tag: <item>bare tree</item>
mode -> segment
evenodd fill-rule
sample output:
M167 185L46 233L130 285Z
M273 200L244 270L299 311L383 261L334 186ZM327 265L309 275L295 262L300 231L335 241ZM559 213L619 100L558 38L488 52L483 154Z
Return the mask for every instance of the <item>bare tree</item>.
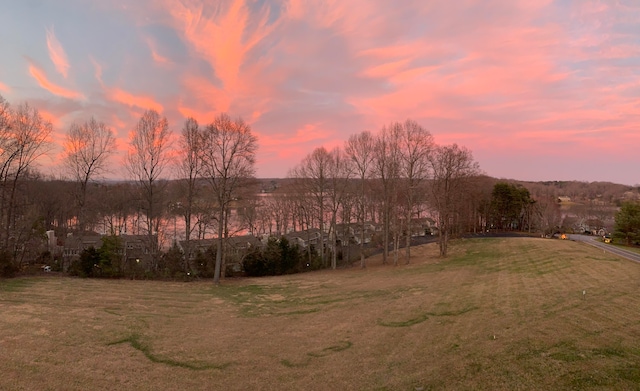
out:
M154 110L148 110L142 116L130 136L130 146L125 163L130 175L140 185L142 206L145 211L149 251L152 257L153 267L157 264L156 254L158 247L157 235L160 222L160 210L162 204L160 194L163 183L161 179L164 171L170 161L170 132L167 119Z
M389 249L389 242L391 235L391 229L395 228L394 233L397 239L398 231L396 227L392 227L392 217L397 223L397 214L393 213L394 209L397 205L397 187L399 180L401 162L399 145L402 129L402 125L396 122L382 128L375 141L374 152L375 159L374 164L375 175L378 177L381 188L380 196L382 202L383 244L383 262L385 265L388 261ZM394 256L397 264L397 251Z
M331 154L323 147L319 147L303 159L301 163L290 172L289 176L296 179L296 186L300 189L300 193L312 201L306 205L302 205L306 214L315 209L317 220L319 224L319 246L322 266L326 268L325 243L325 218L326 200L329 190L329 168L331 164Z
M479 230L482 232L486 230L491 214L491 196L496 180L485 175L479 175L470 182L468 187L467 220L467 231L475 233Z
M0 154L3 154L5 151L7 143L10 137L10 123L11 119L9 103L0 95Z
M12 161L15 156L16 151L12 144L14 138L11 132L11 127L12 115L9 103L0 94L0 164L1 162L0 171L0 178L4 181L7 172Z
M332 254L331 255L331 265L332 269L336 269L337 265L337 218L339 210L344 207L344 201L347 195L349 182L352 176L352 168L349 161L343 151L339 148L335 148L330 153L330 159L328 169L329 188L328 197L331 215L331 220L330 233L332 238L331 243Z
M340 232L342 233L342 238L340 242L343 257L351 267L352 263L351 253L352 247L351 243L352 233L355 234L353 227L354 217L357 217L357 202L359 190L359 184L352 179L357 174L353 167L352 162L348 160L351 176L347 182L346 180L344 195L341 200L340 213L340 220L342 224Z
M366 211L366 182L369 177L374 157L374 151L375 139L368 130L363 132L350 136L345 145L345 152L351 160L355 170L360 180L360 193L358 199L358 221L360 224L360 249L361 269L366 267L364 247L365 243Z
M10 230L13 225L15 199L18 182L23 176L27 175L35 160L47 152L50 146L49 137L52 131L52 124L48 121L43 119L38 110L24 103L9 113L10 118L9 125L8 141L5 146L6 150L5 159L2 175L2 206L6 205L5 234L5 248L8 247L11 234Z
M257 236L259 216L262 211L264 203L262 201L259 196L253 195L255 196L248 197L241 210L239 210L239 215L242 220L242 225L248 229L250 235Z
M553 234L555 229L559 229L562 221L562 215L559 203L557 202L557 198L552 194L547 194L549 195L539 197L536 203L536 210L539 221L539 225L543 235Z
M404 193L406 204L406 214L405 218L407 231L406 242L406 263L410 264L410 250L412 231L412 221L417 195L425 193L421 186L430 175L429 157L434 149L434 145L433 136L416 122L408 119L403 125L400 144L402 164L401 173L406 181L406 190Z
M190 117L186 120L182 130L180 141L180 160L178 168L180 181L184 183L185 199L185 203L179 208L184 218L185 226L185 241L187 266L192 255L191 242L192 233L195 228L192 221L196 199L199 193L198 181L202 170L202 133L198 123L195 119Z
M104 226L104 232L112 236L130 233L134 233L129 220L131 216L135 215L135 209L131 202L131 198L134 191L133 185L125 182L116 184L104 185L99 185L99 190L96 195L97 209L102 219L102 223Z
M292 217L294 224L300 228L300 230L306 231L306 239L308 244L306 248L308 265L311 265L314 257L312 253L311 240L311 228L317 226L317 214L314 206L305 190L301 185L302 180L298 180L298 182L287 186L287 190L292 192L293 196L289 200L291 204L292 212Z
M269 235L281 236L287 233L289 223L294 219L293 214L294 207L291 199L291 195L280 191L272 192L268 197L263 197L263 201L261 205L262 212L265 220L263 224Z
M219 285L223 256L223 237L228 228L229 207L231 203L245 184L254 177L255 169L255 156L257 149L257 138L252 134L250 126L241 119L232 120L228 115L223 113L217 116L212 123L207 126L203 133L202 158L203 175L207 180L211 187L217 210L216 216L218 224L216 259L214 274L214 283Z
M464 196L464 188L472 178L480 174L478 163L473 160L471 151L464 147L454 144L446 146L438 146L431 155L430 162L433 173L431 190L433 208L437 215L439 235L439 250L442 257L447 257L448 244L451 232L451 228L454 222L456 210Z
M64 165L73 178L79 185L79 192L76 197L78 209L78 230L84 231L86 224L84 212L87 194L87 186L90 181L107 170L108 159L115 150L115 141L113 131L103 123L92 118L82 124L73 123L70 127L64 143Z

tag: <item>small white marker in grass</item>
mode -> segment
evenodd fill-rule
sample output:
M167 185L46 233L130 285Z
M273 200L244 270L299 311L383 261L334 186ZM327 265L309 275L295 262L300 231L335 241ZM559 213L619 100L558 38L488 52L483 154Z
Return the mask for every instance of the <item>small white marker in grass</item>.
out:
M582 291L583 297L584 300L586 297L586 290L584 290Z

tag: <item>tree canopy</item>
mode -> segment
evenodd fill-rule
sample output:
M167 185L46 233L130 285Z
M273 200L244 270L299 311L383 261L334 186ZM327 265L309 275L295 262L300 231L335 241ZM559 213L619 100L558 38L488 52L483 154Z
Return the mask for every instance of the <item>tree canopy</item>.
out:
M502 230L523 229L529 215L527 212L532 202L529 190L522 186L503 182L495 183L491 198L491 227Z
M622 204L621 209L616 213L615 217L614 236L625 241L627 245L636 244L640 244L640 203L636 202L627 202Z

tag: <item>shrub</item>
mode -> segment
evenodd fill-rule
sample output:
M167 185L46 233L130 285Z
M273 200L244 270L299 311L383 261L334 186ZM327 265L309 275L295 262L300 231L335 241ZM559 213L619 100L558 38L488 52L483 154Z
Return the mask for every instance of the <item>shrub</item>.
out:
M318 254L314 246L309 246L311 247L307 249L303 252L302 259L303 271L318 270L324 268L321 257Z
M265 248L254 250L246 255L243 261L243 266L245 273L249 276L256 276L279 275L297 273L304 269L303 262L304 259L297 244L292 246L286 238L283 237L279 239L270 238Z
M69 269L69 274L85 278L94 277L96 273L95 274L94 268L99 266L100 260L100 253L93 246L89 248L82 251L78 260L74 260L71 265Z
M195 258L195 272L197 276L205 278L213 278L214 274L216 251L216 246L212 245L205 251L198 251Z
M162 273L165 278L186 278L189 271L187 269L183 254L179 247L175 243L167 252L163 254L161 258L160 269Z
M69 274L85 278L107 278L120 277L121 275L118 259L117 251L113 250L110 246L104 244L100 249L96 249L92 246L82 251L79 259L72 262L69 270Z
M247 276L254 276L256 277L270 275L271 272L269 263L265 257L262 251L258 250L254 250L246 255L243 261L243 268Z
M102 277L107 278L120 277L123 275L121 266L122 250L123 250L121 240L118 236L113 235L111 236L102 237L102 245L98 251L99 255L99 260L93 277Z
M0 277L13 277L18 270L18 269L14 263L12 258L10 254L3 250L0 254Z

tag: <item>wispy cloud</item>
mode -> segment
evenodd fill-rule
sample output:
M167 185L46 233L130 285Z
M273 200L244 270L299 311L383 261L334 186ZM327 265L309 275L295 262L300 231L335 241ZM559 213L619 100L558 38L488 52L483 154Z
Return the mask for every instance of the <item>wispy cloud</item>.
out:
M88 56L94 68L94 76L99 83L103 85L102 76L102 71L103 73L102 67L98 61L92 56Z
M124 139L144 109L151 108L164 112L175 131L181 127L185 117L192 116L205 124L222 111L245 119L260 137L259 175L281 176L315 147L340 145L349 135L364 130L375 131L388 122L413 118L432 132L437 142L463 144L472 150L490 175L533 178L549 175L530 163L543 154L553 161L578 162L585 156L598 156L601 162L624 159L637 163L637 145L640 132L640 4L631 0L611 1L516 0L498 1L459 0L454 2L411 0L391 2L384 0L239 0L217 1L191 0L117 0L95 3L100 12L79 3L74 12L87 18L72 19L65 1L49 23L58 27L58 37L51 26L46 32L48 53L25 53L38 59L50 57L54 67L40 67L30 60L29 74L45 89L57 96L75 99L86 96L81 109L112 124ZM0 90L9 99L30 84L19 78L21 62L5 58L3 53L1 80L11 82L11 89L0 83ZM25 51L42 46L41 28L24 21ZM63 38L61 27L72 23L87 36L80 40ZM506 156L519 164L503 164L500 156ZM77 53L93 53L95 57L73 56ZM63 110L50 112L64 115Z
M29 65L28 69L31 76L37 81L40 86L48 91L53 94L58 96L70 99L81 99L85 96L80 92L69 89L59 86L48 80L48 79L44 71L32 61L33 60L28 59Z
M268 147L275 147L279 148L286 146L312 143L313 142L318 142L327 141L333 133L322 128L317 124L307 124L300 129L296 129L294 134L288 133L290 132L284 133L271 134L267 136L260 133L261 132L256 132L261 141L261 145Z
M51 29L47 28L46 31L46 38L49 55L50 58L56 68L58 72L66 78L68 77L69 64L67 56L63 47L55 35L53 27Z
M147 37L146 42L151 53L152 58L155 63L161 65L167 65L171 63L170 59L160 54L159 54L157 46L153 39Z
M49 121L54 127L55 128L60 128L61 122L60 117L48 111L41 109L37 110L41 116L44 120ZM58 139L62 139L63 138L59 138L55 137Z
M110 100L132 107L136 107L144 110L148 109L152 109L162 113L164 107L159 103L152 97L144 95L136 95L129 92L116 87L117 88L107 88L107 96Z
M291 162L285 169L284 174L303 157L317 147L322 145L329 149L338 145L342 145L343 141L336 138L333 131L323 128L323 124L317 123L305 124L293 132L282 132L266 134L258 130L254 130L259 142L261 148L262 164L268 166L282 164L283 160Z
M215 4L206 2L186 3L169 1L167 7L172 18L171 24L181 35L195 56L207 62L212 73L201 72L197 75L189 74L183 76L184 84L192 86L197 91L203 89L194 85L193 81L207 79L206 83L210 88L207 94L200 93L199 104L220 112L239 108L232 106L249 96L261 96L267 83L257 81L264 75L261 71L265 64L258 55L254 55L253 51L273 32L278 22L270 21L271 9L266 2L262 7L255 9L255 4L239 0Z

